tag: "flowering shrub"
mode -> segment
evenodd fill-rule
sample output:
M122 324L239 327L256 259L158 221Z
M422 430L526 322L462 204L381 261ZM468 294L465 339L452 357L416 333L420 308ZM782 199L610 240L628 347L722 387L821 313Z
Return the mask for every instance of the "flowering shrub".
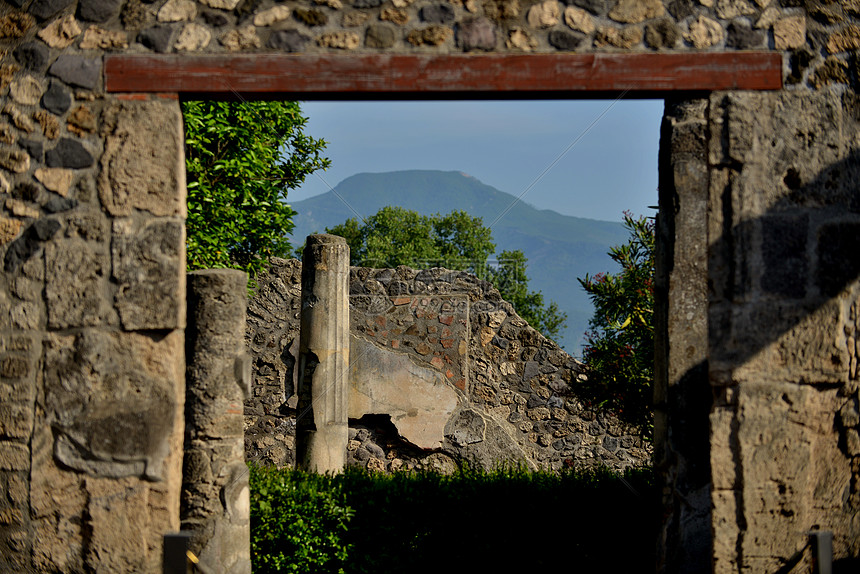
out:
M624 225L630 232L630 240L625 244L611 248L608 255L622 267L618 274L599 273L591 277L587 276L578 280L590 296L595 308L586 336L583 357L588 369L588 379L582 386L582 393L596 406L610 408L624 419L640 427L644 435L650 436L653 426L653 405L652 388L654 359L653 294L654 260L654 220L643 217L635 218L628 212L624 213Z

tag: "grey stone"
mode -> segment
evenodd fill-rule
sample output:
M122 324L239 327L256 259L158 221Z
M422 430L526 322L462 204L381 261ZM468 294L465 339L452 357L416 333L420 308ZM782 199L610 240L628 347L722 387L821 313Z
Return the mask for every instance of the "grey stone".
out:
M352 7L362 9L379 7L382 3L382 0L355 0Z
M764 261L764 271L761 281L763 291L797 299L805 297L808 268L806 249L809 223L808 214L780 216L776 215L763 217L761 221L762 231L762 253Z
M579 46L584 38L584 35L577 34L561 30L551 30L548 35L548 42L557 49L563 51L573 51Z
M726 47L741 50L747 50L762 47L765 40L765 30L755 30L746 22L737 20L730 23L727 28Z
M815 276L819 288L822 294L829 297L835 296L860 275L860 250L856 248L860 243L860 224L852 222L826 224L819 230L817 247L818 267Z
M52 238L61 227L60 223L53 219L44 218L37 220L29 227L8 247L4 260L4 268L7 273L17 273L21 266L40 250L44 242Z
M370 25L367 30L365 40L365 46L372 48L380 48L380 49L392 47L396 40L396 33L394 28L390 26L380 25Z
M50 167L60 167L74 169L81 169L89 167L94 164L94 159L90 152L77 140L69 138L61 138L56 146L46 153L46 164Z
M47 110L56 115L62 115L68 110L72 102L72 96L70 92L64 88L60 82L52 80L49 86L42 98L42 106Z
M173 27L165 25L166 26L157 26L141 31L137 39L139 43L152 50L159 53L164 53L168 52L172 43L173 36L175 31Z
M152 219L145 223L135 225L128 221L114 222L112 246L113 274L118 287L115 304L120 316L123 327L129 330L154 329L171 329L180 327L182 320L182 258L183 236L181 224L176 220Z
M453 6L449 4L433 4L422 7L419 11L419 16L422 21L430 23L444 24L455 21L455 11Z
M114 17L118 12L122 0L78 0L78 15L82 20L99 23L103 23Z
M279 30L272 33L267 43L268 47L277 50L288 52L302 52L307 44L312 38L301 33L297 30Z
M43 141L37 140L22 139L18 142L21 147L25 149L30 156L39 163L43 162L44 146Z
M445 436L454 444L462 447L484 441L486 428L486 423L483 417L476 411L469 409L464 409L455 415L446 427L445 432Z
M29 8L29 13L41 20L47 20L73 4L75 0L36 0Z
M214 12L204 11L201 15L204 21L208 26L217 28L225 26L229 24L229 20L226 15L219 12Z
M457 35L458 43L464 51L480 50L487 51L491 51L495 49L497 40L496 35L496 28L487 18L476 18L461 22L457 29Z
M49 70L50 74L62 80L68 84L88 89L93 89L99 86L101 78L102 66L102 62L101 58L90 58L78 55L62 54L57 59L51 66Z
M16 59L21 65L24 68L40 74L44 73L47 68L50 57L50 50L46 45L40 42L27 42L15 49L13 53Z
M78 204L77 200L69 198L60 197L56 196L52 196L42 207L47 213L58 213L68 211L76 207Z

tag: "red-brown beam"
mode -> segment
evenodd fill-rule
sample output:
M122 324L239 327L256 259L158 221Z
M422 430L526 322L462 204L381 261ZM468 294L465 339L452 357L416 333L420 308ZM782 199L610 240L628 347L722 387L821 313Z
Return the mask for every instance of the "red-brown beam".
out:
M220 95L240 94L281 95L299 98L318 95L346 98L375 94L390 97L448 98L457 96L532 97L582 97L593 93L661 96L674 91L773 90L782 88L782 55L771 52L722 52L718 53L630 54L399 55L371 54L334 55L330 54L275 55L267 54L219 55L109 55L105 57L105 84L108 92L169 92Z

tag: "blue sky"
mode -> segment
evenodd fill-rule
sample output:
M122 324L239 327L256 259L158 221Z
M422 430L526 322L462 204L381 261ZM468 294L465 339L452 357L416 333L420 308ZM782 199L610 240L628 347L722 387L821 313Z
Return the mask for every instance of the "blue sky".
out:
M301 109L309 119L306 132L329 141L326 154L332 161L331 169L316 176L310 176L302 187L290 193L288 201L298 201L327 191L349 176L362 172L380 172L410 169L460 170L502 191L518 196L536 207L585 218L619 221L625 208L637 214L654 214L646 207L657 203L657 149L663 102L651 100L598 101L345 102L304 102Z

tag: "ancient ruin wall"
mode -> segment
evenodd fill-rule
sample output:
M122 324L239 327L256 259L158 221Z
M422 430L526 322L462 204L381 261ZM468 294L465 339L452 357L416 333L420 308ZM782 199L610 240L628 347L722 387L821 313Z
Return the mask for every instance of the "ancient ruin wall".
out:
M490 284L467 273L447 270L353 268L350 277L350 464L383 471L428 467L450 470L463 462L490 469L504 463L545 469L582 468L601 464L617 470L650 464L650 448L636 431L609 413L590 408L577 397L576 384L584 377L582 364L526 324ZM250 300L247 338L253 357L253 397L246 402L246 459L280 466L293 464L297 399L295 395L301 264L298 260L272 259L268 274L259 280L256 295Z
M661 397L667 457L658 457L671 501L664 516L675 535L704 520L711 524L693 562L678 557L680 536L666 535L667 571L680 571L703 562L720 572L809 566L808 528L833 530L836 559L858 557L857 320L856 182L858 49L860 41L860 8L855 1L743 0L385 1L369 0L276 3L271 0L4 0L0 5L0 235L4 270L0 285L0 558L3 569L156 571L162 533L177 527L181 455L184 203L180 120L176 97L105 94L103 76L105 54L203 54L304 52L338 56L359 53L438 55L458 52L531 53L690 53L748 50L774 51L782 54L784 89L770 93L679 94L662 145L673 180L661 192L665 267ZM116 428L117 422L139 425L127 433L87 433L81 428ZM710 413L705 433L702 414L688 414L688 391L692 402ZM147 440L101 443L102 436L147 436ZM707 101L694 115L679 104L696 99ZM688 169L705 173L693 187L686 187ZM707 184L707 204L702 206L700 184Z

